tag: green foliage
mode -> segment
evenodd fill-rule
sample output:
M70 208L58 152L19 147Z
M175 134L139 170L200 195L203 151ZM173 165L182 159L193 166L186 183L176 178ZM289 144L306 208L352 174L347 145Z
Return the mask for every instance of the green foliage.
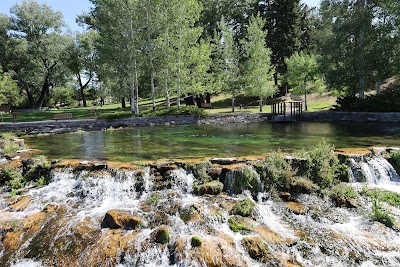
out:
M192 170L193 172L194 177L200 182L198 183L206 183L210 181L211 179L211 178L208 174L208 169L212 167L212 165L210 161L205 161L194 165Z
M283 158L278 152L271 152L265 161L255 165L256 170L260 175L261 180L264 184L267 190L273 188L280 190L289 190L291 183L293 178L294 172L290 163Z
M400 194L395 192L385 190L381 189L376 189L370 190L366 188L365 187L362 191L363 194L374 199L376 199L379 201L383 201L393 206L400 207Z
M275 70L271 65L271 50L267 48L265 42L266 36L266 32L263 30L265 22L259 15L250 17L250 22L247 31L247 39L244 43L244 48L246 61L244 65L245 67L243 77L245 81L246 94L252 96L256 96L260 98L260 111L262 111L263 102L263 98L272 96L277 90L276 86L271 86L269 82L272 80L272 74Z
M359 197L352 186L345 183L341 183L337 185L336 185L331 189L329 193L332 198L339 198L345 200L355 199Z
M234 206L230 212L230 214L235 215L239 215L245 217L251 216L253 212L256 205L255 204L251 199L247 198L235 204Z
M396 100L398 100L400 96L400 86L387 90L378 95L369 95L362 99L358 97L349 95L340 97L337 100L337 104L334 108L337 110L344 111L367 112L400 112L400 102Z
M26 183L19 169L16 168L11 166L6 166L2 171L2 175L3 177L7 177L8 178L4 180L8 181L5 183L10 186L13 190L17 190L24 187Z
M74 95L74 91L72 88L64 87L56 87L52 89L52 100L53 100L55 105L58 104L62 105L63 106L71 106L74 102L75 104Z
M391 162L391 163L398 174L400 173L400 151L394 151L390 154Z
M51 164L49 160L44 156L42 155L38 155L40 156L34 157L32 160L34 165L30 165L26 166L28 167L24 174L24 180L27 181L37 181L40 179L44 178L43 182L46 184L49 182L48 179L51 166Z
M21 147L20 148L19 143L16 142L12 139L4 138L6 139L0 139L0 152L5 155L11 155L16 153Z
M338 158L334 153L334 149L333 145L328 144L324 141L319 143L315 148L307 152L303 155L306 159L306 171L305 175L312 181L322 188L328 188L332 186L338 174L337 171L340 164Z
M41 187L47 185L49 182L48 178L45 176L41 176L37 181L37 183L36 181L37 186Z
M122 119L128 118L132 117L132 113L129 111L116 111L118 112L106 113L102 113L97 116L97 119L102 120L102 119L105 120L110 121Z
M308 194L319 193L321 189L320 188L319 186L314 183L310 180L306 178L300 177L294 177L291 185L290 192Z
M7 73L3 73L3 72L0 64L0 106L3 105L17 106L18 105L22 102L22 98L19 92L18 88L17 81L13 80L11 76Z
M313 54L308 54L303 52L293 54L290 58L284 59L287 66L287 72L285 76L285 80L291 85L291 89L293 93L305 96L305 108L307 111L307 95L311 93L316 92L322 93L325 89L324 81L319 69L317 61L317 56Z
M191 246L194 247L199 247L203 244L202 243L201 239L197 236L192 236L191 241Z
M383 224L388 227L393 227L395 223L395 218L391 215L389 211L385 209L379 201L375 194L372 198L372 210L370 214L370 216L371 220L379 222Z
M157 205L159 201L163 198L161 194L157 192L150 194L147 198L145 202L146 205L149 205L153 206Z
M228 222L228 224L231 230L235 232L244 231L251 231L253 228L243 217L236 215L229 217Z

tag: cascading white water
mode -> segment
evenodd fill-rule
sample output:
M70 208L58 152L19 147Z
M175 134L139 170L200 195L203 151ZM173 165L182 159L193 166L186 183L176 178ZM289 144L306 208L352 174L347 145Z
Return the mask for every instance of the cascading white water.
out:
M350 159L351 172L350 176L353 182L366 182L369 186L373 187L377 187L400 193L400 178L393 167L383 156L378 155L371 157L356 157Z
M48 242L46 249L53 250L59 249L62 256L71 244L83 243L78 259L77 265L87 266L101 264L107 260L109 266L127 267L136 266L159 267L206 267L206 260L199 256L210 255L211 261L219 255L226 261L214 266L266 266L251 257L243 244L243 240L250 238L262 238L271 241L268 248L275 261L272 266L285 266L291 263L304 266L379 266L379 262L387 266L400 266L400 234L377 223L372 223L363 217L363 213L332 206L332 202L313 196L300 196L298 201L307 205L307 213L295 214L287 208L286 203L269 199L269 195L262 190L258 194L255 211L251 219L252 231L232 232L228 222L231 215L229 210L237 202L253 196L249 193L243 192L234 196L195 196L191 193L196 182L193 175L182 169L172 171L170 176L172 186L155 192L153 188L160 188L151 173L150 168L146 168L143 175L139 175L135 172L95 173L82 172L77 174L70 170L53 172L50 184L41 188L32 189L27 192L33 198L28 207L20 212L6 210L0 211L0 218L13 214L20 219L43 210L46 205L54 203L65 208L66 217L57 218L63 214L54 215L54 222L57 226L51 233L51 240L39 239L48 226L44 226L37 236L30 237L17 253L17 257L10 260L14 267L27 266L31 267L51 266L45 254L35 260L25 259L35 243ZM353 162L353 167L365 176L367 181L375 184L390 183L396 185L398 177L391 166L387 166L385 160L372 158ZM117 209L142 218L144 222L137 230L101 229L100 224L106 212L111 209ZM155 243L154 237L160 225L168 225L170 238L166 245ZM203 247L193 248L190 243L192 236L198 236L203 242ZM104 247L105 260L91 254L101 254L101 247Z

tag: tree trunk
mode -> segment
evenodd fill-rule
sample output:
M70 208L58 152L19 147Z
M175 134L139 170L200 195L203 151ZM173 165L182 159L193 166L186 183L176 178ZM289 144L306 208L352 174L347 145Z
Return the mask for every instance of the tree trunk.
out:
M364 25L361 26L360 37L360 42L359 46L360 52L359 61L360 59L359 66L359 82L360 86L359 91L359 97L362 99L364 99L365 76L364 50L364 28L363 30ZM362 17L362 21L364 21L364 14L365 4L365 0L361 0L361 7Z
M26 94L27 92L28 101L29 105L28 103L30 109L33 109L35 106L35 102L32 94L30 90L28 89L30 88L25 88Z
M305 93L305 111L309 110L308 109L307 102L307 93Z
M125 97L122 97L121 100L121 106L122 108L126 108L126 104Z
M273 76L274 78L274 82L275 86L278 86L278 75L276 71Z
M135 90L136 98L135 96L136 100L136 106L135 111L136 109L136 114L139 114L140 110L139 112L139 97L138 90L139 92L138 80L138 76L136 66L136 60L135 63Z
M235 112L235 99L236 98L232 97L232 112Z
M377 86L377 95L380 95L381 93L381 81L378 81Z
M44 82L44 84L43 82L41 93L37 102L36 103L36 108L41 109L43 106L46 95L50 94L49 93L49 90L51 85L49 81L49 77L47 75Z
M83 103L83 107L87 107L87 104L84 92L84 87L81 87L80 90L82 101Z
M260 96L259 102L260 112L263 112L263 98Z
M166 107L169 108L171 107L170 98L169 92L170 91L166 90ZM165 86L167 87L167 83Z

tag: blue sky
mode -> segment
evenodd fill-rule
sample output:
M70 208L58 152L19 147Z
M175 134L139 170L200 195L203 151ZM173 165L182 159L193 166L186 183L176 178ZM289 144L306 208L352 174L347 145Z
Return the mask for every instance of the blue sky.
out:
M66 23L72 31L77 31L81 29L75 22L76 16L84 12L88 12L91 6L89 0L35 0L42 5L44 3L52 7L54 10L63 12L64 18ZM22 3L22 0L0 0L0 13L8 14L11 6L18 3ZM310 6L317 6L320 0L301 0Z

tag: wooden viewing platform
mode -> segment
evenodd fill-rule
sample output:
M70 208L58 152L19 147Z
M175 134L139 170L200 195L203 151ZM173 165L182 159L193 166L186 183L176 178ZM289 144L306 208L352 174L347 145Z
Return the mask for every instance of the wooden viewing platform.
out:
M272 121L275 122L294 122L299 120L303 110L303 103L301 102L280 102L272 105L271 109L272 113Z

